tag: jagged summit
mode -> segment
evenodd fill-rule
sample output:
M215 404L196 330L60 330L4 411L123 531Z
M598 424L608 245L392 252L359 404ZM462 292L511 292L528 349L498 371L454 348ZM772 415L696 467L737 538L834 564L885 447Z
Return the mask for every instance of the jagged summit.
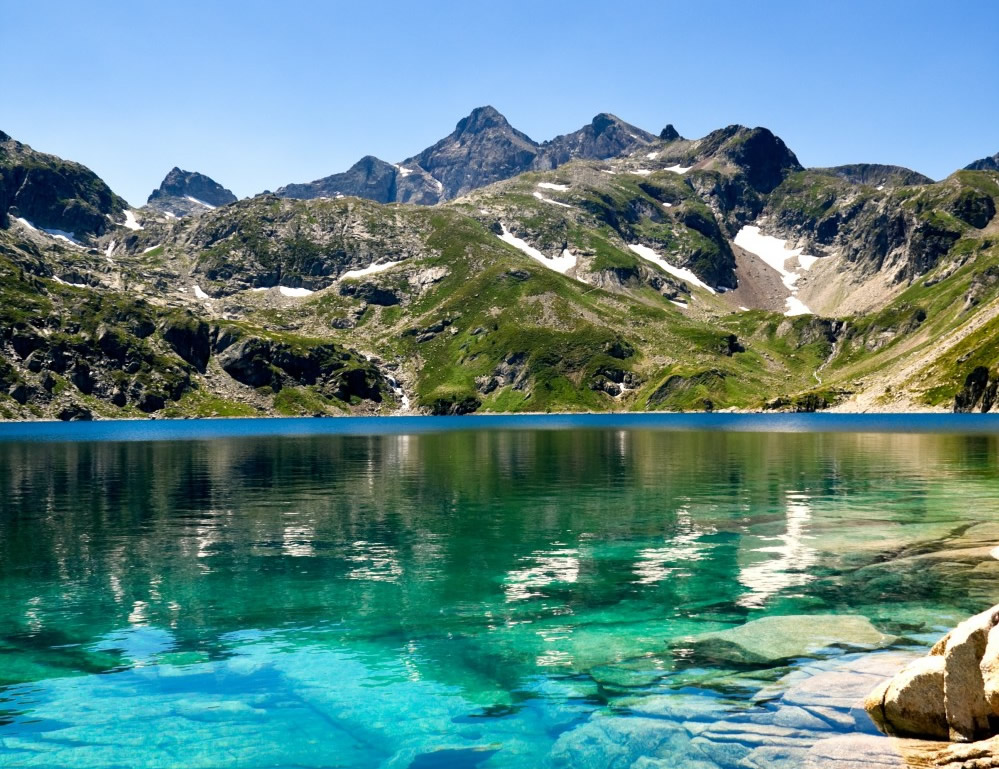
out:
M361 197L382 203L398 202L431 205L440 200L440 185L422 169L416 166L397 165L389 163L374 156L368 155L360 159L345 172L328 176L308 183L286 185L275 192L280 197L306 199L345 196Z
M662 141L671 142L682 138L679 133L672 124L668 124L660 133L659 137Z
M999 171L999 153L996 153L995 155L977 160L967 165L964 170L976 170Z
M604 159L628 153L652 143L656 140L655 136L622 120L611 113L598 113L591 122L575 132L557 137L543 144L535 169L551 169L577 158Z
M495 128L502 129L508 129L522 136L525 140L530 141L529 137L515 130L501 113L492 106L487 105L473 109L471 113L457 123L454 133L460 135L466 133L479 133L486 130Z
M166 176L160 186L150 194L147 203L152 207L164 212L168 211L178 216L225 205L236 202L237 198L233 193L204 174L182 170L175 166Z

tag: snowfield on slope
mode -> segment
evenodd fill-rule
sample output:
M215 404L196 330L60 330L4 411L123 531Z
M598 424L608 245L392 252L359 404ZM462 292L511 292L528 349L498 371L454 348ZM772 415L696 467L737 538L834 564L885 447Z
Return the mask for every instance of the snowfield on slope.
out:
M559 257L549 257L515 236L506 229L505 225L501 225L502 233L497 237L516 248L526 255L552 270L564 274L577 265L577 257L566 248Z
M672 265L650 247L638 244L629 244L628 248L642 258L657 265L671 275L708 291L713 294L716 293L715 289L707 285L690 270L685 268L679 268Z
M813 314L811 310L797 298L797 280L820 258L802 253L803 249L786 249L786 240L763 234L759 226L747 225L740 229L734 240L735 245L756 256L779 273L783 283L792 294L786 300L787 309L784 314L790 316L805 314ZM786 261L795 257L800 268L797 270L787 270Z
M341 275L339 279L344 279L357 278L372 274L375 274L389 269L403 263L403 259L398 261L392 261L376 264L372 264L366 267L353 270L348 270Z

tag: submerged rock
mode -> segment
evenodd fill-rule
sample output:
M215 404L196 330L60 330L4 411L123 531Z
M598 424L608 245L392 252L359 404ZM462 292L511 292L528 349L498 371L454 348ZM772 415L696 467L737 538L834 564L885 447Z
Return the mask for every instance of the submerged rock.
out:
M835 646L859 648L878 648L888 645L897 639L883 633L873 626L867 618L855 615L790 615L761 618L732 629L691 636L674 643L674 647L685 647L698 656L741 664L771 664L784 660L813 655L822 649Z

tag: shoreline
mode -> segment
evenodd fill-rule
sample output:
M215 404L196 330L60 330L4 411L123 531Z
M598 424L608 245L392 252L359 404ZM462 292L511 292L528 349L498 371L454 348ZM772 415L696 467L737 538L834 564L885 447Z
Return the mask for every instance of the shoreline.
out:
M497 430L641 430L673 432L764 433L857 433L999 435L999 414L957 414L949 412L838 413L746 412L574 412L564 413L474 414L458 416L439 416L399 414L372 416L288 417L271 416L151 419L115 419L69 422L50 420L0 422L0 442L34 441L147 441L263 437L396 435Z

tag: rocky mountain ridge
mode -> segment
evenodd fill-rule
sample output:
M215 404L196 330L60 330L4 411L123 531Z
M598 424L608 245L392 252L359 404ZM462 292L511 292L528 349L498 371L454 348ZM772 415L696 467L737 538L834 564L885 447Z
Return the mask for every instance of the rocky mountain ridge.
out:
M416 163L393 165L366 157L349 172L368 195L258 196L174 217L151 206L129 211L92 172L6 139L0 146L0 181L45 173L75 196L35 223L21 209L46 197L1 198L0 262L0 416L11 418L167 415L426 412L759 408L989 408L998 372L992 351L999 345L999 173L963 170L936 184L907 169L872 164L805 170L785 143L767 129L732 125L692 141L669 126L656 138L603 114L582 130L537 146L495 113L483 109L422 156L456 190L513 162L529 168L434 205L384 204L367 198L399 196L398 180L410 178L416 193L445 185ZM177 170L174 199L214 181ZM100 214L90 227L60 235L88 205Z
M148 206L160 212L174 216L183 216L236 202L237 198L233 193L207 176L197 172L184 171L175 166L166 176L160 186L151 193L147 201Z
M287 185L276 190L277 196L307 199L319 197L357 196L383 203L397 202L430 205L460 196L470 191L530 170L551 170L574 159L605 159L649 145L656 137L607 113L600 113L587 125L576 131L539 144L515 128L493 106L478 107L458 122L453 132L433 145L396 165L368 155L345 172L303 184Z

